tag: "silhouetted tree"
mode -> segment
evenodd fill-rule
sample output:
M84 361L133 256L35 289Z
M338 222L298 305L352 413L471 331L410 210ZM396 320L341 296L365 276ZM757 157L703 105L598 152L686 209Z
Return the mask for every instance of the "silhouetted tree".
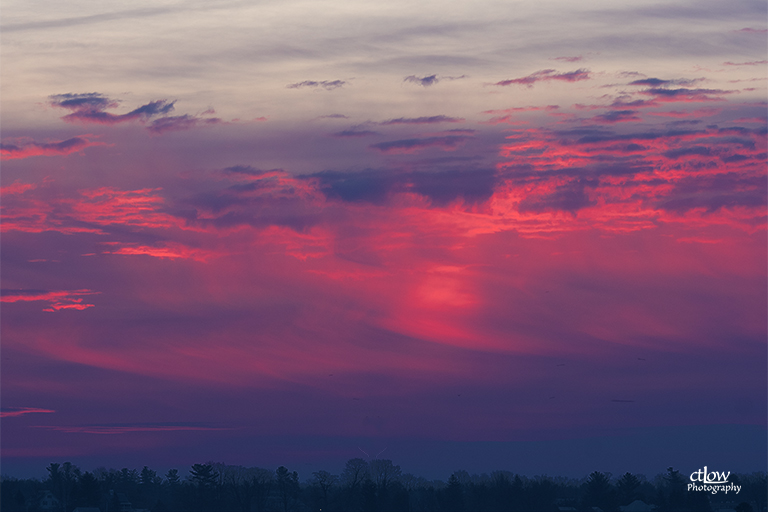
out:
M299 492L298 472L291 472L283 466L280 466L275 473L276 488L278 492L278 495L283 506L283 511L287 512L293 500Z
M207 489L214 486L219 475L213 468L212 464L194 464L190 471L190 480L199 488Z
M488 490L491 509L499 511L504 510L509 510L508 506L513 500L512 486L511 479L514 475L507 471L495 471L491 474L490 483Z
M82 472L70 463L52 463L47 467L48 477L44 482L0 477L0 511L5 512L35 512L45 491L55 491L62 498L59 512L71 512L75 506L99 506L104 512L116 512L133 504L134 508L149 508L154 512L236 511L243 512L289 511L398 512L550 512L560 507L575 507L586 511L596 506L607 512L616 512L620 501L625 505L640 499L656 496L654 503L658 512L702 512L711 510L710 499L719 508L734 497L700 492L686 492L687 479L671 467L652 482L639 475L626 473L612 486L609 474L594 472L583 480L542 477L528 478L505 471L470 476L466 471L455 471L447 481L431 481L402 472L392 461L351 459L340 478L325 471L316 471L306 484L300 486L297 472L291 472L281 465L275 472L259 468L227 465L219 463L194 464L186 481L181 482L177 470L169 470L164 481L145 465L141 471L98 468L92 472ZM765 503L766 473L756 473L751 475L732 474L730 482L741 486L739 512L767 512L760 507Z
M756 506L755 512L765 512L768 504L768 493L764 490L768 489L768 476L763 472L758 473L734 475L730 480L735 484L741 486L741 490L738 496L740 500L747 502L753 501Z
M312 484L316 486L320 490L321 498L320 508L324 510L328 508L328 494L338 480L337 476L321 470L313 473L313 477Z
M62 463L64 464L51 463L47 469L49 473L49 479L51 490L61 504L64 509L68 510L73 507L72 495L81 472L79 468L69 462Z
M175 486L180 484L180 478L178 474L178 469L171 469L165 474L166 482L169 486Z
M369 467L367 461L359 457L348 460L341 475L341 483L344 488L346 496L345 499L345 508L348 510L360 510L362 506L362 486L365 481L369 479Z
M45 469L49 472L48 481L51 491L56 498L62 503L63 492L62 487L62 476L60 470L60 464L56 463L52 463Z
M377 488L375 483L369 478L368 478L362 483L361 488L363 511L368 512L377 512Z
M386 489L389 484L400 477L402 473L400 466L394 465L391 460L385 459L374 459L369 464L369 470L371 478L378 487Z
M348 460L341 476L343 484L348 488L354 488L362 484L362 483L367 477L368 479L369 471L368 463L364 459L358 458L355 458Z
M619 505L627 505L640 498L639 497L638 490L641 483L639 479L634 475L628 472L627 472L616 482L617 500Z
M260 468L253 468L249 476L248 482L253 492L253 499L257 512L261 512L266 510L269 498L274 482L273 472Z
M538 511L549 511L555 509L555 504L558 494L558 489L554 482L546 476L542 476L535 479L526 481L523 490L523 498L522 505L517 505L513 506L513 510Z
M194 464L190 471L190 482L196 487L198 496L198 502L201 510L212 510L218 504L214 498L214 492L219 474L213 468L212 464Z
M90 507L97 507L100 505L101 497L101 493L100 484L91 472L85 472L79 478L74 492L73 501L75 506Z
M585 493L584 502L587 507L598 507L604 510L608 510L614 508L614 496L613 487L610 482L610 475L596 471L590 474L585 485Z
M464 504L463 487L455 472L449 478L447 487L444 491L444 502L441 508L446 512L462 512L464 509Z
M679 472L672 467L668 467L667 472L664 478L664 491L667 507L670 512L682 511L686 509L685 482Z

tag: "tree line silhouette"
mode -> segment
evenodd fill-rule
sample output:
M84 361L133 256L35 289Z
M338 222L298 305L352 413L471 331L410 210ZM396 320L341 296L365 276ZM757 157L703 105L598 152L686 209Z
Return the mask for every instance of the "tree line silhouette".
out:
M275 470L213 463L194 464L184 479L175 468L161 476L146 466L140 470L99 468L85 472L71 463L50 463L46 480L3 477L0 487L0 507L3 512L74 512L228 512L400 512L432 512L595 511L612 512L629 505L659 512L709 511L726 505L738 512L766 512L767 473L733 474L728 481L742 487L739 494L687 492L688 477L672 468L650 480L641 475L626 473L614 479L610 473L594 472L582 479L541 476L531 478L506 471L477 475L461 470L454 472L447 481L429 480L404 472L390 460L353 458L347 462L341 474L335 475L323 470L312 473L311 477L301 483L298 473L281 466Z

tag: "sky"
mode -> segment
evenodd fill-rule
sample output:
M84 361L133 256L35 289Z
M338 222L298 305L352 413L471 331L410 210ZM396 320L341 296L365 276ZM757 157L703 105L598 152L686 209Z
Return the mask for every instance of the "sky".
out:
M389 458L406 472L444 480L456 469L581 477L595 470L653 475L673 466L685 474L705 466L731 472L766 471L767 362L766 117L768 9L764 1L344 1L96 1L5 0L0 20L1 222L1 446L3 475L43 477L50 462L70 461L83 467L180 468L207 461L299 471L302 480L322 468L338 474L348 458Z

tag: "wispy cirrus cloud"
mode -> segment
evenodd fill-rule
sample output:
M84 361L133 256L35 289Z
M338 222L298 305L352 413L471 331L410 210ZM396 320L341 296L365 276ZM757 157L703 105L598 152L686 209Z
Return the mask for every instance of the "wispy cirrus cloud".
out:
M520 85L524 85L531 87L537 82L557 80L557 81L574 82L590 79L590 70L581 68L574 71L562 73L558 73L553 69L547 69L536 72L524 77L499 81L493 84L499 86L506 86L515 84Z
M67 433L110 435L127 434L141 432L167 432L190 431L210 431L233 430L233 427L221 427L213 426L197 423L124 423L120 424L106 424L63 426L34 426L33 428L50 430Z
M525 112L546 111L550 113L557 111L560 107L557 105L549 105L547 106L542 106L514 107L506 109L491 110L483 111L482 114L496 114L495 116L483 123L488 124L513 123L514 115Z
M414 153L430 147L438 147L444 150L451 150L455 149L472 137L464 136L453 135L449 136L417 138L394 140L371 145L370 148L378 150L384 153L403 154Z
M292 89L305 88L322 88L327 90L331 90L339 88L347 84L345 80L338 80L326 81L316 81L308 80L300 82L289 84L285 87Z
M22 159L37 156L65 156L70 154L79 152L89 147L107 145L104 143L90 140L84 136L79 136L60 141L50 142L43 142L29 141L13 143L4 143L0 144L0 156L3 160Z
M647 78L635 80L629 83L628 85L641 86L662 87L666 87L670 85L679 85L688 86L702 81L702 79L661 79L653 77L651 78Z
M623 122L641 121L642 119L637 115L637 111L633 110L610 110L604 114L596 115L588 120L595 123L604 123L611 124Z
M157 134L173 131L179 131L188 130L200 126L221 124L223 121L219 118L203 118L185 114L178 116L170 116L159 118L153 121L147 128L150 132Z
M16 417L21 416L28 414L43 413L54 413L57 411L50 409L37 408L27 407L20 407L16 408L10 407L3 407L0 411L0 418L12 417Z
M683 88L671 89L663 87L654 87L641 91L641 94L653 96L655 101L662 102L698 102L721 101L723 95L734 93L733 91L718 89L703 89L699 88L695 89L687 88Z
M580 55L576 56L561 56L553 58L552 60L567 62L576 62L584 60L584 57Z
M348 130L343 130L339 132L336 132L332 134L335 137L343 138L350 137L354 138L359 137L363 137L375 135L379 133L374 131L368 130L360 130L350 129Z
M193 248L179 243L170 242L166 242L151 246L136 244L122 244L118 249L102 252L106 254L133 256L142 255L156 258L173 260L180 259L189 259L201 262L206 262L216 255L214 251Z
M768 60L761 60L759 61L734 62L728 61L724 62L723 65L730 66L755 66L768 64Z
M49 303L42 311L51 312L62 310L84 310L95 306L94 304L84 303L82 296L92 295L101 293L95 291L86 289L76 290L64 290L56 291L25 289L2 289L0 292L0 302L6 303L40 301L45 301Z
M458 118L441 115L434 116L427 116L411 118L407 118L403 117L380 122L377 124L385 125L408 124L425 124L448 123L459 123L466 120L463 118Z

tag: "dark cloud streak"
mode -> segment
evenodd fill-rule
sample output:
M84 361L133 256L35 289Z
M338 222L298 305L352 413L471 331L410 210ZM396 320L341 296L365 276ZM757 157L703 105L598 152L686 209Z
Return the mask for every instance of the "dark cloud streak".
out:
M342 87L348 83L342 80L324 81L312 81L308 80L287 85L286 87L292 89L302 88L306 87L315 88L323 88L327 90L331 90Z
M443 136L437 137L418 138L394 140L371 145L370 148L376 149L384 153L395 153L399 152L408 153L413 152L430 147L439 147L445 149L454 149L471 137L465 136Z
M538 71L530 75L524 77L499 81L493 84L499 86L506 86L514 84L530 86L531 88L535 82L556 80L560 81L573 82L590 79L590 71L586 69L582 68L574 71L563 73L556 73L554 69L549 69Z

